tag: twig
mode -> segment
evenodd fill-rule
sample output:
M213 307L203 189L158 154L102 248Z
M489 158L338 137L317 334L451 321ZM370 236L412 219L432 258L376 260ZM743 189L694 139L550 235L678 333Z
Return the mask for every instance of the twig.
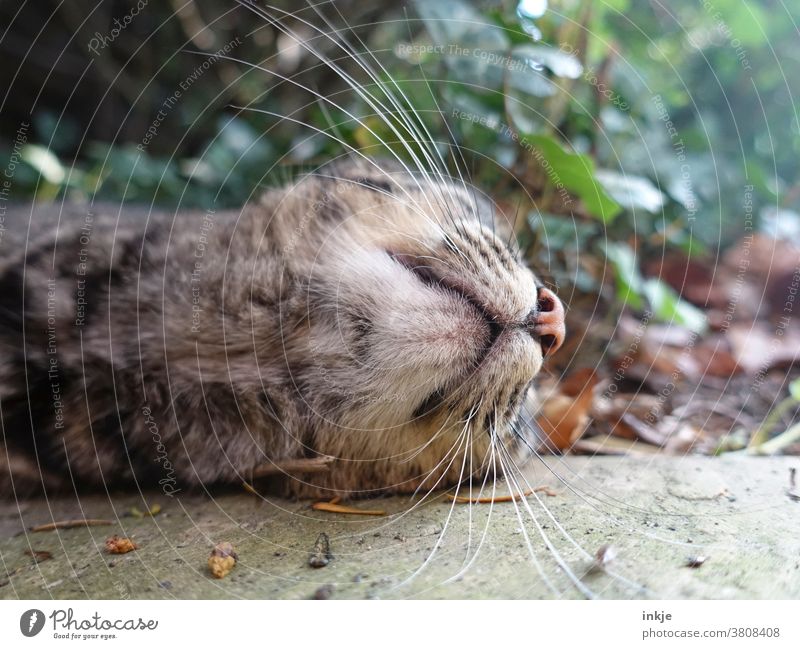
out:
M543 492L549 496L553 496L558 495L550 487L543 485L533 489L529 489L520 494L505 495L492 497L481 497L471 498L467 496L458 496L451 494L446 494L447 497L458 503L486 504L508 502L515 501L529 496L536 492Z
M779 435L757 446L748 449L750 453L760 455L772 455L782 450L786 447L795 442L800 441L800 423L797 423Z
M334 502L314 502L311 506L314 510L345 514L371 516L386 516L386 512L382 510L364 510L338 504Z
M28 528L30 532L37 532L50 531L58 529L69 529L78 527L101 526L114 524L113 520L101 519L70 519L72 520L56 521Z
M760 427L755 431L748 444L748 448L751 452L758 453L758 448L763 446L767 441L767 436L784 415L792 406L797 405L797 401L792 397L788 397L782 401L769 413Z
M4 576L4 580L0 582L0 589L10 583L12 577L21 572L22 567L18 567L11 571L7 571Z
M261 465L253 469L251 477L256 478L285 473L318 473L330 471L334 458L323 456L321 457L292 459L272 462Z
M252 486L247 482L243 481L242 485L245 490L246 491L254 495L261 497L261 494Z

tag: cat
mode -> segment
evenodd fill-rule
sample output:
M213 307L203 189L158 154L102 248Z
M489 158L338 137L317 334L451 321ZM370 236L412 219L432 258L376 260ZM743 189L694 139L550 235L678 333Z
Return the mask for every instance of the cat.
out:
M59 205L18 207L7 213L0 257L0 406L4 431L0 454L0 492L17 496L43 489L160 485L167 494L204 485L240 483L265 472L278 492L298 497L365 496L445 487L471 476L494 473L527 449L517 421L545 355L556 350L565 338L563 304L523 262L489 201L462 180L414 170L403 164L351 155L267 192L241 210L165 213L126 206Z

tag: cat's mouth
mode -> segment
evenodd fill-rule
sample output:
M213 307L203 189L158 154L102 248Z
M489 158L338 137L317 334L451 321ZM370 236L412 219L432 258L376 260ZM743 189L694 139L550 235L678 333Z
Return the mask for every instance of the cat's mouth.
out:
M425 285L450 292L461 298L476 310L486 322L488 329L488 336L477 364L479 368L486 357L493 349L506 328L501 319L481 302L465 284L454 279L446 277L439 273L427 263L424 258L419 258L413 255L402 253L389 252L390 257L395 261L410 271Z
M441 412L444 407L450 410L464 411L465 416L477 408L474 403L476 393L492 399L500 399L489 395L497 388L494 378L487 383L483 377L496 376L496 363L515 363L519 356L519 346L515 347L517 355L504 353L508 346L520 342L519 332L531 333L528 321L539 323L541 315L536 307L528 316L525 322L518 322L496 311L477 296L475 289L460 277L446 274L430 264L429 258L405 253L387 252L394 261L408 270L423 284L452 294L469 305L485 323L487 333L479 342L480 348L465 374L460 372L428 395L415 408L412 417L416 419ZM506 405L498 411L505 412L510 406ZM553 296L554 305L550 307L555 310L555 296ZM470 380L474 377L477 382Z

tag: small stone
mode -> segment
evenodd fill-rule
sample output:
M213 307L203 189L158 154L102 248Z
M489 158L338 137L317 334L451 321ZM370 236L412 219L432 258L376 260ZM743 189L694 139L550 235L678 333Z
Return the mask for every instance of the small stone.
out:
M707 560L706 556L693 555L688 557L687 558L685 566L691 568L698 568L704 564Z
M208 560L208 567L213 577L219 579L223 578L229 574L235 565L238 557L231 543L227 542L221 542L214 546Z
M321 568L327 565L333 559L333 555L331 554L329 538L326 533L322 532L318 536L308 560L309 566L315 568Z
M330 599L333 594L334 590L334 586L330 584L326 584L318 588L313 594L312 599L317 600L326 600Z

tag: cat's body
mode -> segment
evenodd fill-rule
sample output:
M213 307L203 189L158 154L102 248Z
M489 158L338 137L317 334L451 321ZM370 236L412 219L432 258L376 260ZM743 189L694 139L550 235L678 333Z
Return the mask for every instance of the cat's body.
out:
M536 280L492 227L491 207L458 183L420 179L392 166L363 162L333 165L284 188L272 190L240 211L161 214L139 209L62 206L9 210L0 244L0 404L3 437L0 446L0 488L7 496L50 486L159 484L169 493L201 484L240 483L257 467L299 458L334 457L326 472L285 475L280 488L296 495L368 494L442 486L492 468L493 453L517 446L511 425L542 362L542 346L558 346L563 338L563 312L557 299Z

